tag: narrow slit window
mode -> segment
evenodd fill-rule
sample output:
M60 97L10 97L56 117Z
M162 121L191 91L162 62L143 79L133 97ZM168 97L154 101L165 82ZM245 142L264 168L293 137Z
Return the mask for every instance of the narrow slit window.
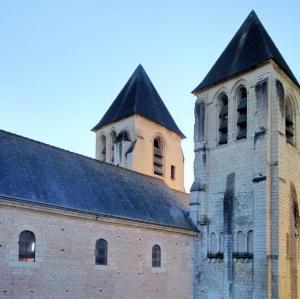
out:
M245 240L244 239L244 235L242 231L238 231L236 235L236 251L237 253L241 253L244 252L244 244Z
M117 137L117 135L115 131L114 130L111 134L111 163L114 164L115 157L114 156L114 149Z
M243 139L247 138L247 91L245 87L242 87L238 90L237 95L237 139Z
M106 137L103 135L102 134L100 141L100 157L101 161L106 161Z
M161 176L163 176L164 162L164 150L163 143L161 139L161 138L158 137L154 139L153 148L153 160L154 174Z
M103 239L100 239L96 241L95 258L95 263L98 265L107 265L107 251L108 247L107 245L107 241Z
M295 128L294 113L293 109L292 102L288 99L286 103L285 110L285 126L286 140L289 144L294 145L295 145Z
M152 267L157 268L161 267L161 249L159 245L154 245L152 248Z
M28 231L24 231L20 233L19 238L19 261L31 262L35 262L35 257L36 243L35 236L32 232Z
M222 94L219 99L219 144L227 144L228 140L228 98L226 94Z
M176 176L176 169L174 165L171 165L171 179L174 180L175 180Z
M252 231L248 231L247 238L247 252L249 253L253 253L253 231L251 230Z

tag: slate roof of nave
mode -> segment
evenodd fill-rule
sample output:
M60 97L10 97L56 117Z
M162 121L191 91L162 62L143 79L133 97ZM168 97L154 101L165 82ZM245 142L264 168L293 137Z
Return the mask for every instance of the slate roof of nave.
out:
M298 87L299 84L296 78L279 51L254 11L252 11L239 29L223 52L206 76L203 80L193 91L194 93L232 77L250 70L272 59L286 74Z
M15 199L22 201L78 211L151 223L187 230L195 230L178 199L181 193L175 192L166 185L164 181L87 157L4 131L0 130L0 197Z
M117 121L133 115L140 115L174 132L184 138L185 136L178 127L164 103L154 86L141 64L139 65L109 108L97 125L92 130L94 131L104 126Z

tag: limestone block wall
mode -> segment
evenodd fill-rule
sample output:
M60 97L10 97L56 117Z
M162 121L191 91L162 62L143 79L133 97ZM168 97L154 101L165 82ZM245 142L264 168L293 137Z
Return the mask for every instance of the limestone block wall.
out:
M194 166L195 180L191 189L191 201L190 206L191 216L195 223L201 231L201 238L198 242L197 253L199 263L195 267L195 285L194 292L196 298L267 298L270 292L268 282L270 275L268 261L271 225L269 220L273 213L270 209L271 193L272 189L270 177L274 171L269 169L269 165L272 161L272 142L271 121L272 109L270 105L273 94L271 83L274 71L272 62L238 77L234 78L203 91L197 95L196 110L198 105L204 102L205 112L203 139L195 132L195 162ZM247 90L247 139L237 140L237 90L242 84ZM218 98L222 93L226 93L228 97L228 144L218 145L219 131L219 115ZM200 126L195 123L195 130L199 130Z
M133 154L133 166L136 171L163 179L171 188L180 191L184 191L184 161L183 152L181 146L181 137L173 132L155 123L150 121L143 117L136 115L136 130L138 138L135 150ZM164 173L162 177L154 174L153 159L153 146L154 138L158 137L159 135L164 143ZM171 179L171 165L175 166L175 179Z
M170 188L184 192L184 161L183 152L181 146L181 137L168 129L141 116L135 115L100 128L96 133L96 159L101 160L101 136L106 136L106 162L111 163L111 158L112 154L111 149L112 145L111 140L111 134L113 131L117 133L117 135L124 130L129 133L130 141L124 141L116 145L114 149L114 154L115 158L113 164L123 167L148 175L162 179L167 183ZM164 147L164 156L163 175L161 176L154 174L153 155L153 145L155 137L161 137ZM171 178L171 166L175 166L175 176Z
M278 163L279 167L278 176L278 192L279 196L278 213L279 222L278 233L279 237L278 246L278 294L279 298L298 298L300 295L300 263L299 252L300 246L299 215L300 193L300 112L299 108L300 102L300 92L298 87L282 72L277 67L276 72L276 79L282 84L283 96L282 110L288 98L292 100L294 106L295 120L295 144L294 146L286 142L285 129L285 114L279 111L278 116Z
M192 252L193 236L191 235L170 230L137 225L130 225L112 219L108 220L91 216L45 208L39 208L22 204L8 204L1 201L0 212L0 298L99 298L138 299L142 298L173 299L192 298ZM20 232L30 229L36 236L36 262L18 262L18 239ZM95 265L95 243L98 238L104 238L108 244L108 266ZM162 259L162 268L152 268L151 259L151 252L153 244L157 244L161 247Z

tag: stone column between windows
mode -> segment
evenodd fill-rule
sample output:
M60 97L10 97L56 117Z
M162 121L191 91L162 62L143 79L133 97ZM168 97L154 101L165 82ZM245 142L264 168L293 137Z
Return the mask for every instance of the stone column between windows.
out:
M265 80L258 82L255 87L256 113L256 126L254 140L254 164L253 168L254 172L253 179L254 203L254 246L253 269L253 298L270 298L271 294L270 290L271 284L271 265L268 260L270 243L270 201L270 174L268 170L270 138L271 134L269 129L270 121L270 109L269 80L265 78Z

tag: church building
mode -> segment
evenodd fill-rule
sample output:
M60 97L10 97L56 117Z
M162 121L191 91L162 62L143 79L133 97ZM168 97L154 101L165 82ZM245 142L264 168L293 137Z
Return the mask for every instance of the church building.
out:
M299 83L285 61L255 13L252 11L207 75L192 93L197 97L195 108L195 126L194 135L195 153L194 182L191 189L190 216L200 232L197 242L194 263L195 278L194 285L196 298L300 298L300 252L299 233L300 225L299 206L300 184L300 121L299 108L300 94Z
M192 93L196 97L194 135L194 181L188 195L184 188L184 159L181 142L185 137L175 122L142 66L139 65L107 111L92 130L95 134L95 159L78 154L8 132L0 130L0 298L38 298L173 299L217 299L300 298L300 218L299 209L300 187L300 85L256 14L252 11L206 76Z
M96 160L4 131L0 132L0 298L107 298L138 298L192 298L193 293L192 258L194 237L198 231L188 216L189 196L184 192L183 155L180 141L185 137L177 126L142 66L138 67L98 124L92 129L96 134Z

